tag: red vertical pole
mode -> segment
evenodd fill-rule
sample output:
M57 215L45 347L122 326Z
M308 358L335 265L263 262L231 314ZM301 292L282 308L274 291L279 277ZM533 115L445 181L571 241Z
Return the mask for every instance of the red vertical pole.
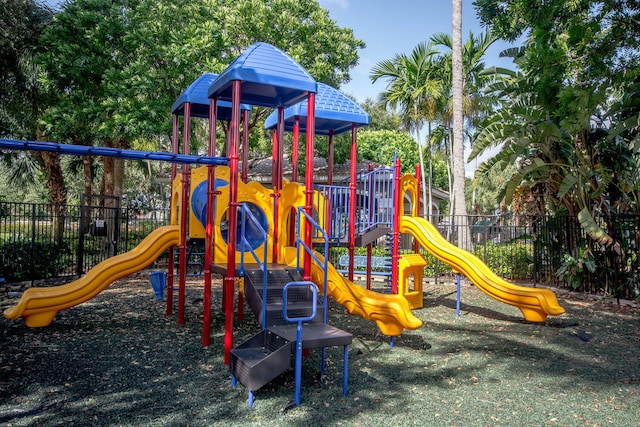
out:
M173 291L175 267L174 264L174 253L175 247L173 246L168 249L168 263L166 309L166 315L169 316L173 314ZM171 146L173 154L178 154L178 116L173 114L172 133L172 142ZM177 167L176 163L172 163L171 168L171 195L170 199L172 204L170 208L172 212L178 207L173 205L173 182L177 174Z
M280 191L282 187L283 165L283 153L284 123L284 107L280 106L278 108L278 116L276 128L277 135L275 139L275 143L272 151L273 157L273 171L272 184L274 201L273 226L273 237L272 258L272 262L277 262L278 256L278 235L280 230L279 223L279 205Z
M185 324L184 314L186 283L187 243L188 214L190 169L188 164L184 164L182 174L182 191L180 215L181 216L180 225L180 237L179 278L178 301L178 324L181 325ZM189 154L190 150L190 125L191 103L185 103L184 108L183 139L183 154Z
M357 197L356 192L357 187L356 182L357 150L356 141L357 127L354 123L352 126L352 137L350 167L350 182L349 186L350 190L349 207L349 240L348 244L349 256L349 266L348 277L351 282L354 278L354 265L355 243L355 222L356 200Z
M235 281L235 263L238 201L237 203L238 175L238 148L241 94L241 82L236 80L232 82L232 111L230 129L230 142L229 165L230 169L228 223L228 236L227 271L223 281L224 291L226 295L224 308L225 316L224 362L227 366L230 362L230 352L233 346L234 287Z
M398 294L398 272L399 250L399 223L400 201L400 160L398 157L395 162L394 181L393 206L394 206L393 223L393 240L391 282L392 280L392 294Z
M292 150L292 166L291 181L295 183L298 181L298 171L299 149L300 117L296 115L294 118ZM289 245L293 246L295 242L296 230L297 213L295 208L292 208L290 213L289 224Z
M299 150L299 143L300 123L300 119L299 115L294 117L293 134L292 159L292 173L291 182L298 182L298 172Z
M420 215L420 204L421 196L420 198L421 190L420 184L421 180L421 172L420 165L417 163L416 168L415 177L417 181L417 191L414 197L414 211L416 216L419 217ZM414 239L414 253L419 253L419 249L420 245L416 239ZM427 207L424 208L428 211ZM431 218L428 219L431 221Z
M367 266L368 266L366 274L366 287L369 291L371 289L371 285L372 275L371 271L372 255L372 243L367 244ZM369 186L368 198L369 202L369 221L373 222L374 217L375 201L375 196L373 187L374 183L370 179ZM369 163L368 168L369 172L373 171L374 167L373 164Z
M204 286L202 346L206 348L210 345L211 299L212 275L211 270L213 247L213 215L215 184L215 170L212 165L208 165L207 170L207 196L205 230ZM211 98L209 109L209 137L208 156L215 156L216 109L217 105L217 101Z
M315 93L309 93L307 102L308 106L307 116L306 153L305 194L305 213L312 218L313 206L313 176L314 154L315 111ZM304 240L305 244L310 248L312 244L312 227L309 221L305 221ZM305 254L304 261L304 268L303 277L308 282L311 278L310 272L311 268L311 257Z
M243 115L243 152L242 181L246 184L248 181L248 149L249 127L249 114L250 114L248 110L244 110ZM238 296L238 320L244 320L244 290L240 291L239 289Z
M241 179L242 177L242 182L247 183L248 179L248 146L249 124L249 111L244 109L243 114L243 133L242 156L242 172Z
M329 187L329 190L327 194L326 207L326 212L325 219L326 223L324 228L330 238L333 237L333 220L332 216L333 210L333 188ZM327 183L330 187L333 183L334 152L334 131L330 129L328 139L328 160Z
M334 155L334 130L330 130L328 138L328 162L327 181L328 185L333 185L333 177Z

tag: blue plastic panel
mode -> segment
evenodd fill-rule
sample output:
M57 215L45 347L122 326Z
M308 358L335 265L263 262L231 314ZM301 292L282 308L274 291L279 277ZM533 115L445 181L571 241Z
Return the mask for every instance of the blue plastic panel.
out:
M313 78L303 67L287 54L279 49L269 44L260 42L252 45L230 64L218 77L209 89L208 94L209 98L216 98L227 101L231 101L233 81L241 81L241 102L247 104L267 107L290 106L304 99L309 92L317 92L317 83Z
M328 135L332 130L335 135L351 130L353 123L358 127L370 124L370 117L357 103L336 89L323 83L318 83L318 90L315 101L315 134L322 135ZM306 122L308 103L306 99L301 102L285 109L284 115L286 131L292 131L295 117L300 116L300 131L306 134ZM272 129L276 127L277 121L277 109L265 120L265 129Z
M187 102L192 104L191 117L208 118L209 114L209 108L210 100L208 96L208 90L211 85L217 78L219 74L209 73L204 73L197 79L176 99L171 108L172 114L179 115L184 115L184 106ZM231 116L231 102L225 101L218 101L217 106L217 120L230 120ZM242 103L241 110L251 110L251 106Z

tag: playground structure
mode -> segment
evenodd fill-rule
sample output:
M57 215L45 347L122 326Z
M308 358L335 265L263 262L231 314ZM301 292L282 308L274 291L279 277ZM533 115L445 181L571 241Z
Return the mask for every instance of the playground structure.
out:
M183 324L188 241L200 238L204 243L204 315L202 341L204 348L210 345L212 274L223 275L222 304L225 315L224 362L229 365L234 381L239 380L249 391L249 405L253 400L253 392L288 368L295 342L296 362L296 403L299 403L299 354L304 349L323 348L322 368L324 372L324 347L344 345L344 371L343 394L347 393L347 347L351 342L351 334L328 325L327 308L328 297L345 306L349 312L374 321L382 333L391 337L423 325L410 310L422 307L422 272L427 262L418 253L399 256L398 241L401 233L410 234L422 246L492 297L519 308L527 321L539 322L564 312L553 293L545 289L520 287L502 280L473 255L447 242L430 223L419 216L418 181L410 175L400 176L399 159L394 166L357 177L355 169L357 155L356 130L370 121L362 109L335 89L318 83L292 58L271 45L256 42L219 75L204 73L173 103L172 153L148 153L146 158L172 161L171 225L154 231L135 249L102 262L77 281L58 287L28 289L15 307L7 309L3 315L14 320L22 316L29 327L47 326L58 312L94 297L112 282L147 266L165 250L169 250L166 304L167 315L172 315L177 289L178 324ZM273 181L270 189L247 179L247 148L248 120L252 105L276 109L264 125L273 131ZM368 246L384 235L391 236L391 294L376 293L353 282L354 247ZM332 168L333 136L351 130L351 178L348 184L334 184L330 174L327 185L313 186L314 135L329 137L329 172ZM67 154L95 154L139 158L139 153L57 144L2 141L0 146L15 149L48 149ZM233 349L233 328L236 288L238 296L238 319L242 318L245 297L262 326L260 333ZM189 156L191 117L209 119L209 149L207 157ZM346 279L326 260L330 245L347 245L350 263ZM284 131L293 132L291 183L282 177ZM304 185L298 183L298 148L300 133L306 134L306 172ZM224 158L216 155L216 121L229 121ZM179 154L179 116L183 116L183 153ZM174 247L179 247L178 275L174 277ZM240 151L240 124L244 124L242 147ZM404 200L410 201L410 212L404 211ZM207 164L192 170L189 163ZM366 261L371 265L370 251Z

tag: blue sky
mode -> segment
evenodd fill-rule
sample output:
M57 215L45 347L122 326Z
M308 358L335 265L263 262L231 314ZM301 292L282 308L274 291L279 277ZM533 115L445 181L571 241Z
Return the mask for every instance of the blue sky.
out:
M396 53L410 53L420 42L428 40L432 34L443 32L451 34L452 0L319 0L320 5L329 11L330 17L336 21L339 26L352 28L355 37L364 41L368 47L359 51L360 61L359 65L350 71L352 82L341 87L341 91L354 95L361 102L368 97L377 98L378 94L385 89L386 83L380 79L374 86L369 77L371 68L380 61L393 58ZM470 31L477 35L484 31L477 18L471 0L463 0L463 43L468 37ZM499 52L514 45L496 41L491 47L484 62L489 66L493 65L514 68L510 60L498 57Z

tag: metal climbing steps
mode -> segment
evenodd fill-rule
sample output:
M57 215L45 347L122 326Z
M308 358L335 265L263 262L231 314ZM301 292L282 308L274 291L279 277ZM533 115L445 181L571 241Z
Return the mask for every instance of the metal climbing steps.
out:
M246 300L259 321L266 327L230 352L230 370L234 382L238 381L246 387L249 392L249 406L253 405L253 392L257 390L290 368L292 351L296 346L297 338L297 328L300 328L300 350L305 349L344 346L345 368L344 393L346 393L346 349L352 340L352 334L324 323L323 314L323 300L319 298L316 286L308 282L300 282L300 274L294 269L283 266L273 266L267 272L266 292L262 270L245 270L245 281L244 288ZM299 326L291 323L291 319L302 319ZM324 352L323 354L323 372L324 370ZM262 323L264 316L266 323Z
M302 280L301 276L294 268L278 265L271 265L267 271L267 277L266 296L262 297L265 293L263 281L263 272L259 269L246 269L244 286L246 301L254 313L258 322L266 327L287 324L282 315L283 303L283 288L287 283ZM309 289L297 288L290 292L288 299L290 316L302 317L311 312L312 302L312 293ZM310 323L322 322L322 316L316 316ZM322 310L322 301L317 301L320 313ZM266 313L263 313L264 301L266 297ZM263 316L266 316L266 322L263 324Z

